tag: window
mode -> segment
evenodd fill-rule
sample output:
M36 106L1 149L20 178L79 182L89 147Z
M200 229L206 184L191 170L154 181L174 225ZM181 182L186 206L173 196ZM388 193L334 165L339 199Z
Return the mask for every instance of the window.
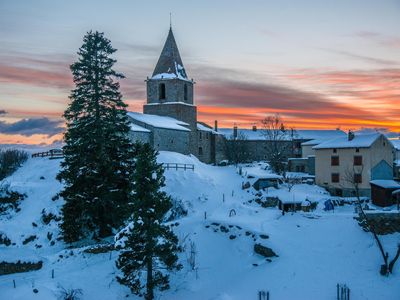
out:
M333 153L337 153L337 149L335 147L333 150Z
M331 156L331 166L339 166L339 156Z
M357 173L355 174L354 175L354 183L362 183L362 174Z
M358 148L356 148L356 152L359 152L361 150Z
M203 151L202 147L199 147L199 155L203 155Z
M331 182L334 183L338 183L339 181L339 173L332 173L331 176Z
M188 91L187 84L184 84L184 100L187 100L188 96Z
M162 100L166 98L166 88L164 83L161 83L159 86L159 100Z
M203 132L199 131L199 139L202 140L202 133Z
M354 166L361 166L362 164L362 156L358 155L356 156L354 156Z

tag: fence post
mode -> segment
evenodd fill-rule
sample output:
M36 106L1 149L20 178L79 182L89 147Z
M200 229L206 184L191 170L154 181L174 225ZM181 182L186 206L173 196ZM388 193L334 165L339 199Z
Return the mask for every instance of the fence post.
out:
M16 283L14 278L13 280L13 285L15 289L16 287Z
M207 219L207 212L205 210L204 215L204 219Z
M223 194L223 202L225 202L225 194Z
M52 279L54 279L54 269L52 269Z
M337 300L339 300L339 284L337 284Z

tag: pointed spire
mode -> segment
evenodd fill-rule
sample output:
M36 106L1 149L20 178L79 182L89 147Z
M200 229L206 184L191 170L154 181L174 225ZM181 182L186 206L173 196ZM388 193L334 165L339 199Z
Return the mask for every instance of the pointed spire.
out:
M178 78L187 80L188 79L182 62L176 42L172 30L171 25L169 31L167 38L156 66L152 76L158 78L162 76L165 78L169 77L170 78L174 78L170 75L174 75Z

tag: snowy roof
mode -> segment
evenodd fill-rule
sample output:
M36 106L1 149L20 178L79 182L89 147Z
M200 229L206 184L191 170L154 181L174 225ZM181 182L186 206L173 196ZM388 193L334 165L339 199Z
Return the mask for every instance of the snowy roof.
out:
M151 79L170 79L177 78L185 80L188 80L186 72L184 68L174 36L171 27L170 29L167 38L156 66Z
M348 140L348 139L347 135L343 137L335 138L337 139L332 139L317 145L312 148L315 149L319 149L342 148L369 148L379 137L384 135L378 133L375 133L371 134L355 134L354 138L352 140Z
M395 159L394 164L395 164L399 166L400 166L400 159L396 160Z
M298 140L305 140L320 139L325 141L329 139L336 138L343 136L346 136L346 133L340 130L295 130L293 137L293 139ZM247 140L266 140L265 133L265 129L258 129L255 131L251 129L238 129L238 134L245 136ZM233 134L233 128L222 128L217 130L228 138L230 138ZM292 136L290 130L287 135L287 140L291 140Z
M396 181L392 180L373 180L369 183L383 188L392 189L400 189L400 183Z
M135 124L131 123L130 124L130 129L131 131L140 132L151 132L151 131L145 128Z
M219 133L213 130L213 129L202 124L201 123L197 123L197 128L198 130L210 132L214 134L218 134Z
M400 139L394 139L390 140L390 141L396 150L400 151Z
M146 114L135 112L128 112L128 116L138 121L149 125L158 128L172 129L177 130L185 131L189 131L191 130L183 126L188 126L190 125L186 123L170 117L147 114Z

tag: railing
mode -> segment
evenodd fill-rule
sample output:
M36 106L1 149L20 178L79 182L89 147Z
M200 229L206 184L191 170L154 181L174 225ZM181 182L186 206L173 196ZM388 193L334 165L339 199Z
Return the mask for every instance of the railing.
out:
M63 152L64 151L56 149L58 150L51 150L43 152L34 153L32 154L32 158L39 157L49 157L49 159L63 158Z
M187 170L193 170L194 172L194 164L175 163L162 163L162 168L163 166L164 170L174 169L176 170L180 169Z

